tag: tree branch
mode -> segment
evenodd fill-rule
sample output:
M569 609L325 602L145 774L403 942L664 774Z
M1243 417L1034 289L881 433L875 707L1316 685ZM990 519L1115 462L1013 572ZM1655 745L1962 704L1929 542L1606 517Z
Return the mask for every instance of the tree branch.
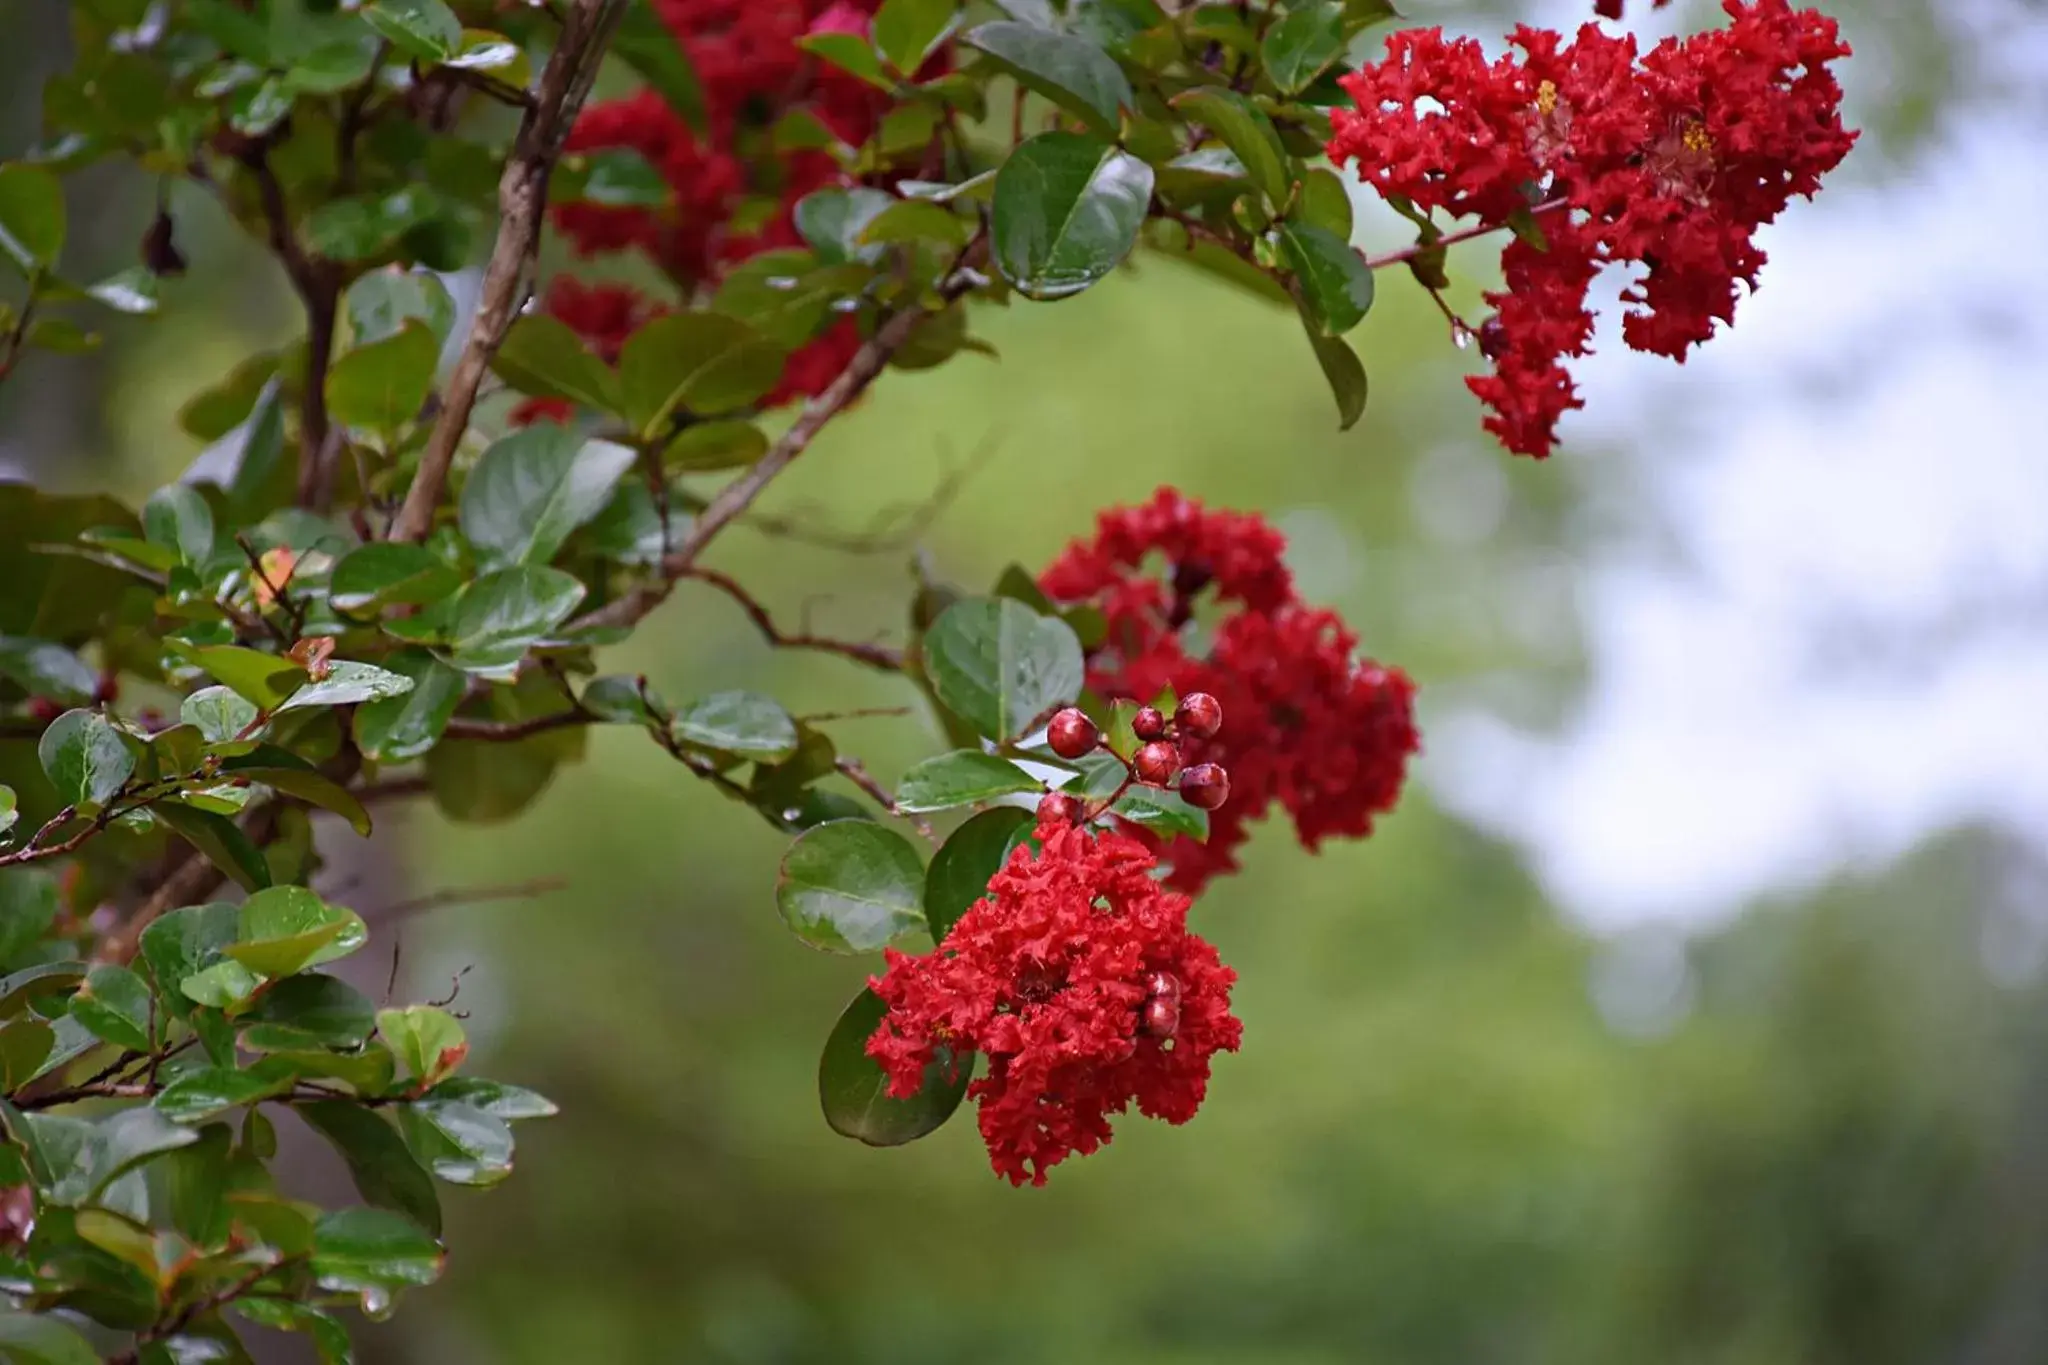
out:
M835 654L883 671L899 672L904 661L898 651L882 646L816 636L806 632L794 634L785 633L776 626L765 607L734 579L720 571L691 567L680 576L707 583L719 589L741 606L767 642L773 647L806 649Z
M503 900L532 898L563 889L568 882L562 877L543 877L516 884L448 889L392 904L376 912L364 915L366 920L377 925L387 925L441 908Z
M449 379L437 420L412 483L389 531L391 540L420 541L430 532L458 445L467 428L482 380L530 289L550 175L570 129L596 75L603 51L625 8L625 0L576 0L564 17L559 40L541 76L537 96L523 114L519 134L500 181L498 197L501 225L483 280L468 339Z
M641 586L569 624L570 631L628 627L643 619L666 599L677 580L688 575L696 559L724 527L745 513L770 483L805 451L818 432L865 391L919 325L983 282L968 265L981 240L978 236L940 288L938 309L908 308L890 317L864 345L830 385L811 400L797 420L760 460L724 487L694 519L681 543L661 561L658 580Z

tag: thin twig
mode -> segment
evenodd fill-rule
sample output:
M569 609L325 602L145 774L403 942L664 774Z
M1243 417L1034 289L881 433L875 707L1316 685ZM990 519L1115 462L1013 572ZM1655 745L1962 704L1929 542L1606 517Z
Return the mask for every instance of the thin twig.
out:
M597 718L578 708L512 721L495 721L462 717L451 719L444 733L446 737L487 741L510 742L558 729L593 723Z
M885 808L890 815L905 819L926 839L936 844L938 839L931 825L919 816L903 811L892 794L873 777L857 759L840 755L834 760L837 770Z
M989 433L962 464L947 471L930 494L919 503L900 502L883 508L864 531L842 532L808 523L793 515L748 514L739 523L766 536L854 555L897 553L914 546L953 503L970 478L989 463L999 446L994 432Z
M540 78L537 97L522 116L519 134L498 186L500 229L483 279L468 339L448 381L438 417L412 483L390 529L391 540L420 541L430 532L459 443L466 431L485 373L525 300L537 258L540 228L551 174L569 130L596 75L604 49L625 8L625 0L577 0L565 16L558 42Z
M505 885L448 889L392 904L365 916L366 920L379 925L391 924L438 909L461 905L516 899L529 899L563 889L568 885L566 879L559 877L542 877L519 883Z
M835 654L883 671L896 672L901 670L904 661L900 652L883 646L817 636L807 632L787 633L777 627L764 606L733 578L716 570L693 567L685 571L682 576L713 585L739 604L767 642L773 647L805 649Z

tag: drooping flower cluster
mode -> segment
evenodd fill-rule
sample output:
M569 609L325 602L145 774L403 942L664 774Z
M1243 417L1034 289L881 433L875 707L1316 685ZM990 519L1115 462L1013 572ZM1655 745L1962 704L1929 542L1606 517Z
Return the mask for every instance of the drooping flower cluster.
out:
M1521 27L1510 38L1523 51L1488 63L1478 43L1425 28L1394 34L1384 60L1343 79L1357 109L1334 111L1330 157L1351 164L1382 194L1427 210L1499 224L1534 208L1539 216L1502 253L1506 287L1485 297L1498 310L1479 333L1493 372L1467 381L1492 412L1486 423L1512 450L1540 457L1550 452L1561 415L1582 405L1564 360L1587 353L1592 333L1587 290L1602 266L1639 264L1644 274L1622 297L1631 307L1622 329L1629 347L1680 359L1734 316L1738 282L1754 289L1765 258L1752 238L1797 195L1810 196L1856 141L1840 120L1841 89L1827 66L1850 53L1831 19L1780 0L1723 0L1727 27L1661 43L1639 57L1633 36L1610 36L1588 22L1569 43L1556 33Z
M1277 804L1291 815L1299 838L1311 850L1327 837L1363 837L1398 798L1409 756L1417 749L1412 684L1400 671L1356 659L1357 638L1335 614L1301 603L1282 558L1284 538L1258 516L1211 510L1171 489L1161 489L1148 504L1104 512L1094 539L1071 545L1040 577L1041 587L1058 602L1094 604L1106 616L1107 633L1088 658L1088 685L1102 695L1148 702L1166 689L1212 694L1228 720L1219 734L1180 740L1188 765L1214 763L1228 771L1229 800L1212 814L1207 842L1179 836L1167 844L1140 830L1136 836L1159 847L1173 885L1192 894L1219 873L1234 871L1250 825ZM1209 642L1191 653L1190 639L1198 633ZM1207 604L1219 609L1198 622L1197 609Z
M1141 1114L1179 1124L1191 1118L1205 1097L1213 1054L1238 1049L1242 1026L1229 1010L1235 972L1222 964L1214 947L1185 928L1189 899L1153 879L1154 855L1139 842L1115 831L1099 832L1054 816L1040 820L1037 849L1021 843L989 884L989 896L968 910L933 951L919 956L888 949L886 972L869 983L889 1008L866 1047L888 1076L892 1096L916 1095L940 1048L959 1058L982 1052L988 1069L969 1086L993 1168L1016 1184L1043 1184L1049 1169L1070 1155L1091 1153L1111 1138L1110 1118L1135 1104Z
M653 7L691 62L701 86L706 127L701 136L652 89L592 104L583 110L566 144L570 153L626 148L639 153L668 184L668 201L653 207L566 202L551 211L556 228L583 257L638 249L686 293L717 282L731 266L767 250L802 246L792 215L802 197L842 178L833 157L813 146L777 147L775 125L792 116L810 119L840 141L856 147L872 135L889 106L887 94L810 55L796 45L807 33L866 32L878 0L656 0ZM845 318L789 357L780 385L763 401L768 407L813 395L832 382L861 343L855 324ZM546 307L603 352L623 340L605 324L614 317L556 289L548 293ZM636 323L660 311L652 302L613 285L596 292L629 300ZM546 404L529 404L521 412L529 416L567 416Z

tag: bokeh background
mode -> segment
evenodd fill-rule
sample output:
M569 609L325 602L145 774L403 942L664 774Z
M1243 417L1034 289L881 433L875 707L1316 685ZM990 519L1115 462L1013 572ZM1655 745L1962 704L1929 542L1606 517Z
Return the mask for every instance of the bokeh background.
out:
M809 533L897 524L953 471L973 469L918 542L946 577L985 584L1012 558L1037 567L1104 506L1167 484L1276 519L1303 585L1421 684L1426 751L1399 809L1371 840L1310 856L1270 829L1195 914L1238 971L1245 1042L1188 1128L1127 1122L1111 1148L1021 1192L993 1178L966 1120L911 1148L875 1152L832 1136L815 1111L815 1049L870 964L809 954L782 931L769 892L780 839L628 733L598 732L515 824L454 826L420 802L335 870L361 907L440 888L558 874L568 887L543 898L446 910L401 926L400 995L440 995L458 971L478 1067L556 1097L562 1117L524 1130L519 1176L488 1196L454 1196L450 1277L360 1336L371 1362L1057 1363L1160 1365L2002 1365L2048 1359L2048 481L2039 416L2048 347L2048 7L2035 0L1825 0L1859 50L1845 74L1863 143L1823 195L1765 234L1772 261L1738 325L1681 369L1607 345L1581 371L1588 404L1548 466L1510 458L1485 439L1442 320L1395 276L1357 340L1375 384L1367 418L1344 436L1292 317L1152 257L1076 301L977 313L975 328L1001 355L889 378L780 483L767 508ZM0 469L140 497L198 454L171 419L183 396L294 326L280 277L199 199L176 200L192 267L157 320L122 327L90 358L32 357L0 393ZM611 670L645 670L669 696L740 683L771 688L798 712L902 704L905 690L831 661L770 656L729 602L686 585ZM784 613L843 636L901 635L910 549L859 554L742 528L714 556ZM39 80L67 55L62 2L0 0L0 154L33 141ZM72 185L79 258L128 263L154 187L111 172ZM839 741L888 777L933 742L920 717L839 721ZM1409 16L1497 38L1509 16L1575 24L1590 5L1409 3ZM1682 3L1636 20L1650 34L1709 21L1710 6ZM1471 314L1492 254L1482 246L1452 257ZM1395 245L1399 224L1361 206L1360 242Z

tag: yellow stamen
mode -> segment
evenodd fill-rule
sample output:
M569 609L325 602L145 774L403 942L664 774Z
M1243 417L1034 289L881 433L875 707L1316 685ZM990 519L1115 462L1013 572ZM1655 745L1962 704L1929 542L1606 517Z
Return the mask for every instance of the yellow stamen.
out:
M1536 107L1539 114L1547 117L1553 113L1557 107L1559 95L1555 83L1546 79L1540 83L1536 97Z
M1710 155L1714 149L1712 137L1702 124L1695 122L1687 125L1683 130L1681 136L1681 144L1687 152L1699 155Z

